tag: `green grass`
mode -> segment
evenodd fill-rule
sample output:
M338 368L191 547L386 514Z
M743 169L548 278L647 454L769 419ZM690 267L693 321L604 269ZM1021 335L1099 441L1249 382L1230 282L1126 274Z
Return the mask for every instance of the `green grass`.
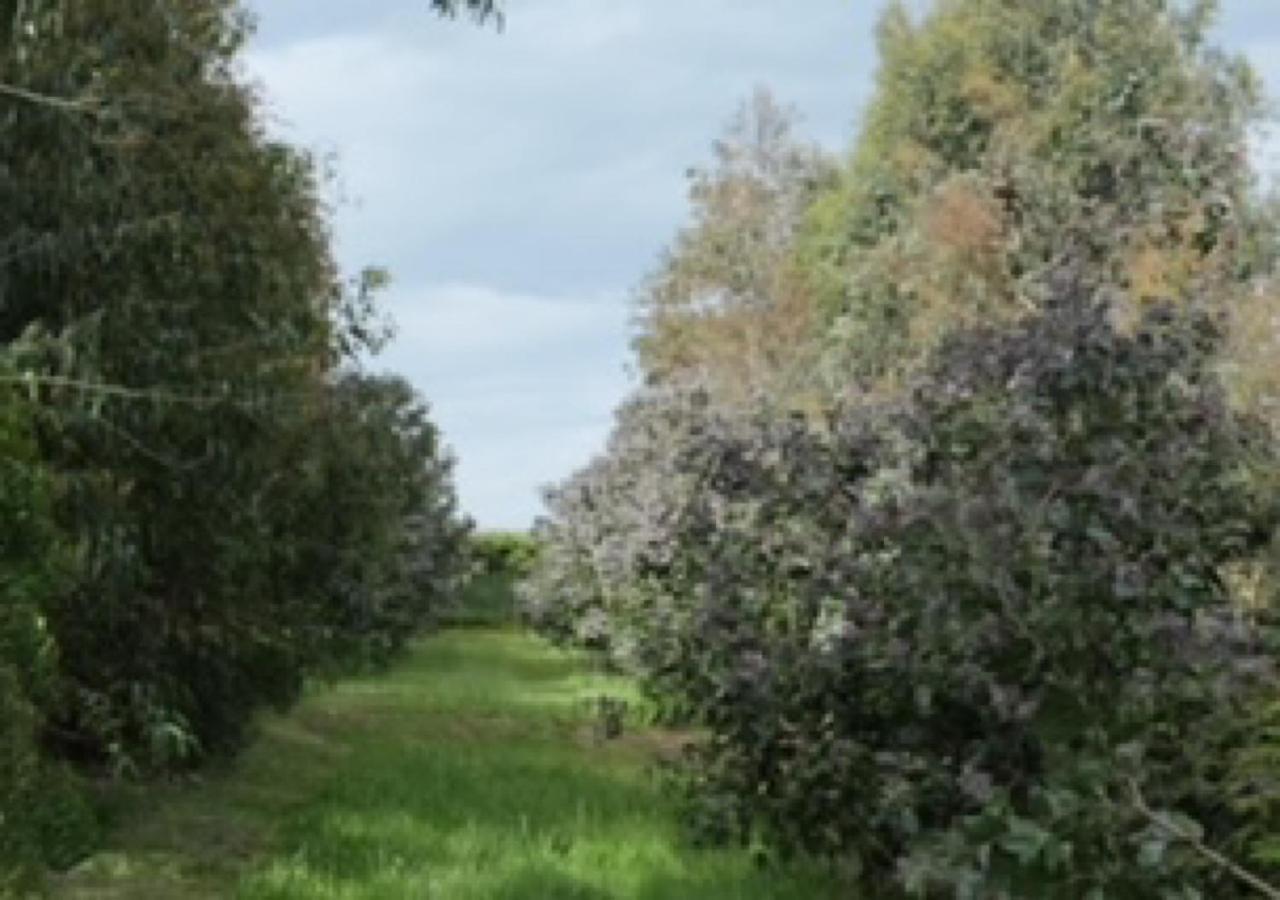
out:
M502 573L481 573L472 578L457 609L447 612L446 621L450 624L504 626L513 625L517 620L516 601L512 575Z
M291 715L264 719L259 739L234 765L194 783L126 792L107 850L60 879L53 894L74 899L236 897L258 900L306 898L449 900L778 900L844 896L819 869L761 870L742 851L689 849L651 772L654 756L673 743L672 736L638 727L606 742L595 733L592 700L603 694L638 702L628 681L594 673L585 660L512 631L475 629L445 632L414 647L410 657L389 675L351 680L310 695Z

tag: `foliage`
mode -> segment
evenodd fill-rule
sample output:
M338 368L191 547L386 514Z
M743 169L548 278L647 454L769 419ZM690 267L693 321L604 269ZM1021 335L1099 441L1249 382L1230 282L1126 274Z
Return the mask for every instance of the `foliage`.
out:
M1239 284L1258 272L1256 229L1275 229L1253 215L1245 133L1262 111L1256 79L1244 61L1229 57L1208 43L1214 2L1038 0L1013 5L1000 0L939 0L916 22L901 3L891 6L881 25L878 88L839 186L817 200L796 251L825 316L826 375L834 391L881 389L905 376L951 328L1012 321L1039 308L1046 276L1067 259L1087 262L1094 276L1115 287L1116 316L1133 324L1147 302L1215 295L1224 306L1239 293Z
M636 672L667 710L707 730L686 768L691 813L701 835L840 857L877 893L960 897L1249 896L1249 876L1234 858L1274 876L1275 796L1264 766L1276 754L1264 689L1273 668L1277 513L1273 285L1276 215L1253 194L1244 136L1262 108L1252 72L1207 44L1213 2L937 0L918 22L896 3L881 22L881 76L859 140L836 185L787 208L777 245L730 240L736 221L695 195L694 219L663 272L712 271L720 280L670 279L691 323L718 322L723 298L788 296L773 286L734 293L731 274L783 271L805 299L798 335L781 341L779 369L818 370L803 395L766 379L743 399L721 385L746 382L738 368L692 340L695 377L657 377L622 409L606 453L550 494L539 566L523 587L532 620L554 637L604 648ZM651 314L639 350L645 360L662 319ZM642 312L665 295L646 286Z
M473 571L455 602L445 614L444 621L451 627L510 627L521 623L522 614L515 592L515 580L508 574L489 574Z
M1239 622L1222 569L1253 554L1275 526L1276 502L1253 491L1245 471L1267 448L1257 429L1231 412L1206 364L1218 338L1212 315L1155 311L1134 331L1117 331L1093 286L1055 285L1057 303L1013 328L958 332L945 342L905 399L878 409L859 404L833 413L826 428L767 414L751 420L668 402L665 416L695 419L667 432L666 464L679 478L653 474L654 438L634 457L613 452L613 462L575 480L573 516L546 529L543 569L530 584L536 598L554 608L545 587L590 582L596 593L571 592L561 618L542 616L562 633L597 611L652 689L711 732L694 756L689 781L702 834L855 857L868 885L973 896L1087 896L1152 896L1177 887L1231 897L1236 884L1143 814L1130 793L1136 788L1148 808L1171 810L1219 846L1241 825L1222 803L1224 748L1214 744L1249 698L1272 631ZM616 530L624 499L649 530Z
M0 6L0 196L0 339L17 355L38 419L39 456L55 476L54 515L77 560L68 582L42 600L42 615L60 650L55 697L40 705L40 729L51 750L122 773L178 765L239 745L254 709L294 699L307 673L382 660L426 621L452 582L461 546L447 459L424 409L403 384L346 373L353 359L383 341L372 298L386 277L374 269L348 285L337 274L316 164L309 156L268 137L238 59L249 26L234 0L195 4L156 0L13 0Z
M281 580L297 604L294 642L310 668L339 669L387 662L410 636L432 626L463 580L468 523L458 516L451 481L453 464L425 407L402 378L346 372L329 384L288 454L278 465L295 476L279 487L274 506L290 513L276 542Z
M470 562L469 578L449 616L450 624L458 625L512 626L520 621L522 614L514 585L533 571L541 547L529 532L509 531L482 531L470 535L467 551Z
M680 465L682 454L694 452L709 429L699 419L708 406L707 392L678 385L656 388L629 400L619 409L607 451L546 495L549 515L537 522L534 533L540 549L537 567L519 587L526 615L533 627L556 640L578 643L606 651L623 664L635 649L631 626L627 625L630 592L643 575L641 554L671 546L671 524L682 515L684 506L697 501L698 479ZM669 617L640 609L634 628L655 632Z
M82 798L66 775L40 758L37 745L38 707L51 701L58 657L41 612L43 603L65 575L65 553L52 522L48 502L49 477L36 458L25 409L10 390L0 393L0 567L5 574L0 586L0 896L32 879L43 864L65 864L84 852L95 838L95 825Z
M539 550L539 545L533 536L525 532L499 531L481 531L472 535L469 545L470 554L480 573L518 578L527 575L535 564Z
M804 396L813 362L804 355L815 326L810 296L800 272L792 265L794 235L812 199L830 186L836 167L816 146L804 144L793 135L795 116L762 88L736 114L722 138L714 144L715 166L689 170L692 223L680 232L638 294L639 332L635 344L640 368L650 382L695 381L704 384L723 400L741 402L761 391Z
M47 605L48 620L63 650L64 701L50 714L50 731L65 751L126 766L138 760L163 764L235 741L249 709L265 700L284 701L297 686L297 664L283 640L279 592L266 583L273 446L290 417L283 414L329 354L333 276L308 161L257 132L249 93L234 80L234 55L245 35L230 3L189 6L135 0L127 9L116 3L23 3L12 12L3 80L74 106L5 99L5 177L15 189L2 215L11 248L3 270L3 339L34 344L27 370L50 380L40 393L42 452L62 478L56 513L81 557L77 581Z

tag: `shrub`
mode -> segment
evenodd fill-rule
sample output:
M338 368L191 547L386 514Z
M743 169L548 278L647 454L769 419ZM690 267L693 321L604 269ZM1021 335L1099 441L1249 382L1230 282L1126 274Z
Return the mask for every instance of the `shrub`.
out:
M692 817L703 835L836 856L855 864L873 893L969 897L1238 896L1247 888L1213 853L1222 848L1263 869L1276 865L1276 793L1262 773L1275 755L1274 712L1263 693L1274 643L1275 419L1269 398L1274 211L1257 202L1242 145L1262 106L1249 67L1210 46L1213 2L937 0L919 19L891 3L880 28L881 71L864 130L835 188L820 190L781 257L801 288L813 341L784 339L777 371L805 370L804 394L742 399L735 368L700 348L622 409L607 452L550 494L539 565L522 587L532 621L555 637L600 647L637 672L667 709L706 730L686 772ZM784 310L788 282L758 289L760 308ZM718 270L750 270L759 260L734 258L730 247Z
M41 759L36 745L42 710L55 700L56 649L40 611L61 577L66 555L51 524L47 501L47 476L36 461L22 406L10 394L0 396L0 567L5 575L0 581L0 896L30 880L43 865L66 865L91 846L95 836L94 820L71 780Z
M530 624L553 639L574 642L606 651L623 664L638 647L635 639L641 631L652 637L662 618L641 611L639 621L632 623L634 588L645 577L640 566L653 564L664 548L673 550L670 529L682 514L681 509L697 497L696 477L690 466L680 467L682 459L699 451L701 437L710 430L701 419L709 413L707 393L677 385L644 393L622 405L607 451L561 485L547 492L549 514L534 527L540 550L536 567L518 588Z
M572 483L575 516L544 528L548 551L529 588L570 585L565 606L536 591L544 620L565 634L599 611L648 685L709 731L687 774L693 815L703 834L855 859L868 885L924 895L1082 897L1093 891L1132 897L1194 889L1230 897L1238 885L1166 825L1222 847L1244 824L1227 805L1223 772L1240 730L1234 727L1267 666L1262 652L1271 627L1238 617L1223 572L1231 563L1251 559L1275 528L1275 503L1250 488L1249 467L1267 458L1262 433L1230 411L1206 361L1217 345L1217 325L1208 314L1154 309L1134 331L1113 328L1104 297L1064 280L1043 314L1006 329L959 332L945 342L902 400L879 407L849 406L820 426L765 413L753 420L668 404L671 478L623 472L625 453ZM592 542L614 529L613 545Z
M474 533L469 543L469 550L474 563L481 574L505 576L513 579L525 576L532 570L538 554L539 546L533 535L522 532L503 532L491 531Z

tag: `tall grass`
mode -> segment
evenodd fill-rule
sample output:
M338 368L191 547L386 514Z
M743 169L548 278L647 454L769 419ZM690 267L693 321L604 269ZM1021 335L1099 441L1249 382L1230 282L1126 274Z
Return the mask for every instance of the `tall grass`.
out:
M258 743L236 765L194 783L125 793L111 849L61 880L56 896L75 898L237 897L253 900L408 900L642 900L778 900L843 896L819 868L760 869L744 850L691 850L650 770L656 753L672 744L672 736L631 723L618 740L604 740L594 718L599 696L612 696L637 706L633 685L623 679L597 674L581 656L563 653L513 631L488 628L449 631L416 646L410 658L389 675L351 680L313 694L291 715L265 720Z

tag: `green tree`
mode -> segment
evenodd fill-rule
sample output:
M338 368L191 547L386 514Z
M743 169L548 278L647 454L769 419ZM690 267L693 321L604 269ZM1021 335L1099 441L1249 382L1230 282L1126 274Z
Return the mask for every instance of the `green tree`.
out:
M836 186L810 204L789 256L816 305L815 336L824 342L824 416L780 415L777 403L719 404L676 379L658 380L624 406L607 452L552 493L537 569L524 586L532 620L554 636L608 649L641 674L656 698L703 729L687 769L693 819L704 836L835 856L877 897L1250 897L1260 883L1227 855L1276 878L1275 706L1254 715L1270 688L1278 629L1267 566L1280 519L1276 480L1274 264L1276 219L1256 198L1243 146L1260 101L1249 69L1206 44L1214 4L1134 0L938 0L918 22L895 4L881 24L882 72L863 133ZM756 259L728 254L724 271L750 271Z
M405 424L375 395L334 403L338 367L380 338L369 317L377 275L344 285L333 262L316 167L308 156L267 136L252 92L239 75L238 55L248 34L247 18L234 0L195 4L158 0L7 0L0 10L0 223L0 341L25 347L25 377L33 380L41 454L56 475L55 518L73 543L78 564L71 584L47 600L43 613L62 650L59 700L42 711L48 742L70 755L117 766L165 765L238 744L253 708L293 698L308 668L332 662L316 657L316 630L337 628L330 604L344 576L347 555L380 554L391 530L408 527L384 484L314 481L330 452L311 436L325 428L335 442L397 441ZM342 555L313 556L305 579L296 561L324 535L324 521L298 513L338 499L338 490L370 491L384 520L350 532ZM435 464L434 446L418 440L419 465ZM434 489L448 497L447 469ZM376 566L352 577L384 577ZM367 399L373 409L349 411Z
M953 327L1014 320L1038 309L1045 274L1070 259L1107 274L1117 320L1138 321L1144 304L1210 292L1227 302L1256 271L1250 171L1244 154L1246 131L1262 110L1256 78L1243 61L1226 55L1206 42L1216 4L1208 0L1178 5L1159 0L1037 0L1014 5L1000 0L938 0L918 22L896 2L881 23L878 87L839 187L817 203L799 251L826 311L830 378L842 385L853 372L866 387L902 371Z
M40 757L38 745L41 712L56 696L57 648L42 611L65 579L69 561L66 547L53 522L49 502L51 475L39 461L32 436L30 408L10 387L0 391L0 566L5 576L0 582L0 896L29 883L44 864L65 864L84 851L95 838L93 819L69 780Z
M285 493L274 502L293 517L285 522L280 538L290 557L282 562L287 588L306 605L299 626L312 667L331 669L386 663L408 638L436 624L441 613L454 601L465 572L465 542L470 524L458 514L452 484L453 460L443 446L425 405L402 378L348 372L338 374L326 387L305 428L280 464L297 475L280 486Z
M236 741L246 710L262 700L284 700L297 685L278 606L285 601L265 577L266 533L271 527L272 445L292 420L291 410L335 353L330 317L339 293L309 159L265 138L255 121L252 94L236 80L235 56L248 32L233 2L192 5L130 0L123 2L25 2L10 10L1 80L62 104L5 97L3 230L10 247L1 277L0 338L11 342L38 327L47 337L42 448L62 479L58 518L76 540L82 563L77 582L48 606L47 615L62 648L67 695L49 725L68 750L123 759L135 749L158 762Z

